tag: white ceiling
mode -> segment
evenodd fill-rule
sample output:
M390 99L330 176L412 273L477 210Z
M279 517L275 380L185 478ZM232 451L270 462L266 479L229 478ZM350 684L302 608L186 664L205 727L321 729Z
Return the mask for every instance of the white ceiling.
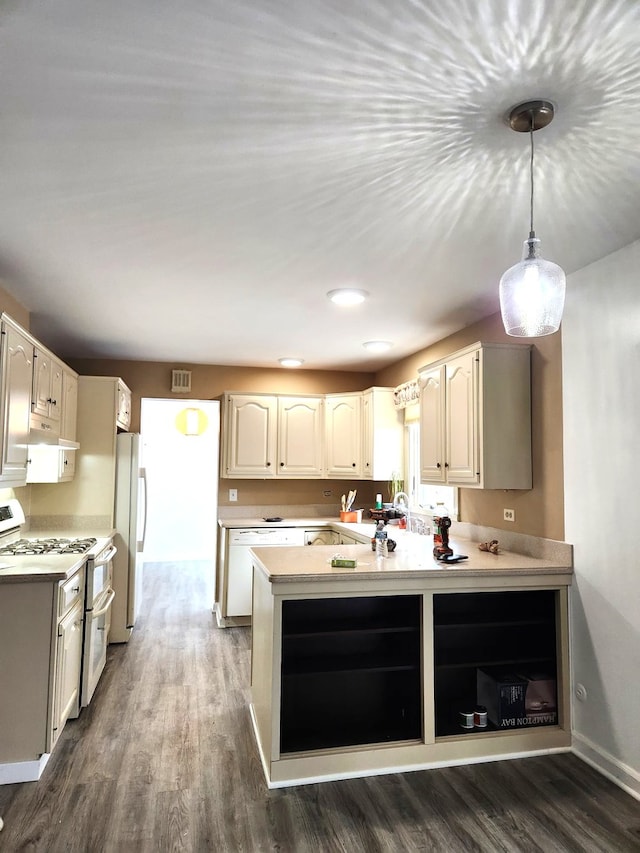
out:
M511 105L532 98L547 98L557 106L554 123L535 134L536 192L535 223L545 256L572 272L640 237L640 3L633 0L157 0L4 0L0 8L0 276L6 289L31 311L32 331L60 355L276 367L279 356L300 355L308 368L376 370L498 310L498 281L503 271L517 261L528 232L528 136L510 131L503 118ZM369 290L367 304L340 310L325 295L341 285ZM371 339L390 339L395 345L385 356L370 356L361 345Z

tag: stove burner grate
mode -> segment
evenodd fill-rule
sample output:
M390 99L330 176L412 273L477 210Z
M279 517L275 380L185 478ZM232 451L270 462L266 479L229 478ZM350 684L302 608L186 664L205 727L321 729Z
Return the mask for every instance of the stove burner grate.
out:
M21 539L0 548L0 556L12 556L58 554L81 554L87 552L95 545L97 540L91 537L73 539L59 538L50 538L30 540L26 539Z

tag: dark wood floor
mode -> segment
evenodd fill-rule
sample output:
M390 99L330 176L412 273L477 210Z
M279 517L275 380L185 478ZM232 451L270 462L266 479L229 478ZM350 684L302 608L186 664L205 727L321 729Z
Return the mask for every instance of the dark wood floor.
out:
M40 782L0 787L0 813L6 822L0 837L0 851L111 853L182 851L279 851L283 853L375 853L379 851L604 851L640 851L640 804L572 755L558 755L271 790L266 788L250 724L248 708L249 628L218 630L211 614L211 591L204 565L195 563L147 565L143 614L128 646L110 646L108 664L91 706L67 725Z

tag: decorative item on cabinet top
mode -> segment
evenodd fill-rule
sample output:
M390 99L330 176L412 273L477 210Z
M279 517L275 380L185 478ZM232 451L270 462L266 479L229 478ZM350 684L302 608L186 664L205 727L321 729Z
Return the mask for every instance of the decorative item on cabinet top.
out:
M415 379L404 383L398 386L394 390L394 404L396 408L403 409L419 401L420 393L420 387L419 380Z

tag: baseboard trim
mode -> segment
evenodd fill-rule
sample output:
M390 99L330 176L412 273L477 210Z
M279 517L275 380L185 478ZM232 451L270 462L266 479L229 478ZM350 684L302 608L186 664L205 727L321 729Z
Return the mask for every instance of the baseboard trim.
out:
M573 731L572 736L572 752L579 758L584 761L636 799L640 801L640 774L632 768L620 761L585 737Z
M50 757L50 753L45 753L37 760L30 761L0 764L0 785L20 783L35 781L39 779Z

